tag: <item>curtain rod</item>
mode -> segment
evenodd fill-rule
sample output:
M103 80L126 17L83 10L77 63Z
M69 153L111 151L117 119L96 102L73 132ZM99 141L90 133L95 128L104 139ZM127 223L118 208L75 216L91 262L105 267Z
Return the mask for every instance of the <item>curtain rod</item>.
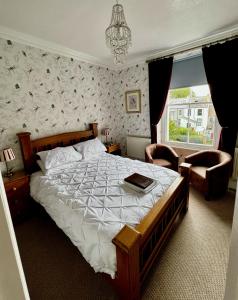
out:
M196 46L182 50L174 51L173 53L162 56L155 58L146 60L146 63L151 63L149 62L155 61L166 58L168 58L175 55L180 54L194 50L198 49L202 49L200 48L205 47L217 44L218 43L224 42L230 40L232 40L238 37L238 34L236 34L233 36L224 38L216 40L216 41L208 43L205 43L198 46Z

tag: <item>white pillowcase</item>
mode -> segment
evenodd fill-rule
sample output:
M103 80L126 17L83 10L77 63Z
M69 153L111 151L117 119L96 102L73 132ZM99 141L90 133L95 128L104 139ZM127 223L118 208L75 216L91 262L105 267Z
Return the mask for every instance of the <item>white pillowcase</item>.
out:
M67 163L78 161L82 159L82 154L76 151L75 150L73 146L70 146L66 147L58 147L54 149L46 151L42 151L37 153L41 160L45 169L47 170Z
M36 161L38 165L45 176L47 174L47 170L46 170L42 161L40 160L38 160Z
M67 168L69 167L71 163L62 164L58 166L50 168L51 169L46 169L43 163L39 158L37 161L36 161L41 170L44 175L49 175L50 173L55 171L56 170L62 169L62 170Z
M97 138L83 142L81 142L79 143L74 145L74 148L80 153L81 153L84 160L88 160L94 158L103 153L106 151L107 151L107 149L103 143Z

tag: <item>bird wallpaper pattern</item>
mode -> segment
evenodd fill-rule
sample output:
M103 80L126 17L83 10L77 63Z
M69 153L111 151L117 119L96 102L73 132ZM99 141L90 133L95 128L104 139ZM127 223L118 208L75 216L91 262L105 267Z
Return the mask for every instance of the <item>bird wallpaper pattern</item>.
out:
M147 64L142 64L120 70L111 70L104 67L83 62L12 41L0 38L0 150L12 146L17 158L11 164L16 170L23 167L19 144L16 133L24 131L31 131L33 139L49 135L70 131L86 129L89 122L97 122L99 127L99 134L104 127L110 127L110 140L121 144L123 153L126 152L126 135L149 136L148 77ZM125 91L140 89L142 97L142 113L125 113ZM1 170L5 167L1 162ZM104 136L99 137L104 142Z

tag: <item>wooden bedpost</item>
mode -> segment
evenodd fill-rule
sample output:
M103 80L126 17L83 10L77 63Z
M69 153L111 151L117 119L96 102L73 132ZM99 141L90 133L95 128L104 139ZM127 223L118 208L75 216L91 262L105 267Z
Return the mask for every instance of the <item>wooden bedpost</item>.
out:
M29 132L20 132L22 133L18 133L17 135L19 139L22 156L24 165L25 172L26 171L29 175L32 171L32 163L33 165L32 158L32 150L30 137L31 133Z
M116 235L112 242L116 246L117 264L117 272L116 276L115 283L121 296L120 300L121 299L126 300L136 300L140 299L140 270L139 261L140 233L134 229L126 225L125 225L121 231Z
M185 214L187 212L189 205L189 187L190 173L190 169L192 165L190 163L186 163L185 162L181 163L179 167L179 171L182 177L183 176L185 178L187 186L187 201L186 206L184 210Z
M98 135L98 123L91 123L89 124L90 130L92 130L95 137L99 136Z

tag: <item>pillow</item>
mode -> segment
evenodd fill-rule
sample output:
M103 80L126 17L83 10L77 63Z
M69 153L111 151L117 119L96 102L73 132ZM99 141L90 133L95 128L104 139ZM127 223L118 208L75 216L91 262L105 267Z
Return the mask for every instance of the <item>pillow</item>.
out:
M39 159L36 161L41 170L44 176L45 174L46 176L50 174L50 173L56 169L65 169L69 166L70 166L71 163L62 164L58 166L50 168L51 169L46 169L43 162Z
M89 159L97 157L99 154L103 153L108 150L107 149L103 143L97 138L83 142L81 142L79 143L74 145L74 148L80 153L81 153L84 160L89 160Z
M40 160L38 160L36 161L41 170L44 175L46 175L47 171L44 166L43 162Z
M37 154L40 158L46 170L68 163L78 161L82 159L82 155L73 148L73 146L69 146L67 147L58 147L52 150L38 152Z

